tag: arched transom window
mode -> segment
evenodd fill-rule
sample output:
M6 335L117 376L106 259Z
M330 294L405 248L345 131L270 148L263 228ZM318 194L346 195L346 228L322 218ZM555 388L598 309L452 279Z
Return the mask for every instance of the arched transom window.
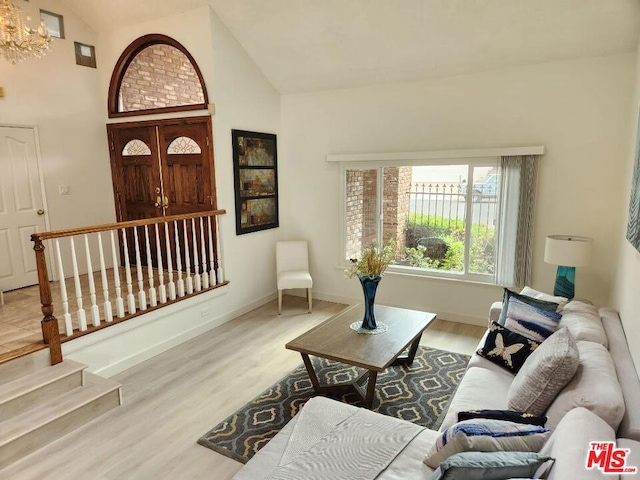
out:
M207 93L201 73L195 61L188 51L178 41L163 35L154 34L141 37L127 47L119 59L112 76L109 93L109 116L113 117L186 110L205 109L208 102Z

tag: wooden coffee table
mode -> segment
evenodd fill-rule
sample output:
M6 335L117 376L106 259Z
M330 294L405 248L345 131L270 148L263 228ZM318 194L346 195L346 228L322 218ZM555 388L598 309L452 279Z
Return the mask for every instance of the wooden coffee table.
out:
M409 364L413 362L423 331L436 319L436 314L379 305L375 306L376 321L386 323L390 328L384 333L374 335L360 334L350 329L349 325L355 321L361 321L364 315L364 306L354 305L346 309L286 344L286 348L300 352L315 391L319 393L354 391L361 397L366 408L371 408L374 396L377 374L392 365ZM315 356L366 369L365 373L353 382L327 385L321 385L308 355ZM408 348L408 355L400 356Z

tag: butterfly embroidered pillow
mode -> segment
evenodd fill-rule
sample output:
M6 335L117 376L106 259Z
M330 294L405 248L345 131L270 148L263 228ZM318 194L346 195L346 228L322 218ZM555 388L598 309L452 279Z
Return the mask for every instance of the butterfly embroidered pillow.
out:
M484 344L476 353L481 356L515 374L519 371L522 366L531 353L539 346L539 343L510 330L500 325L496 322L492 322Z

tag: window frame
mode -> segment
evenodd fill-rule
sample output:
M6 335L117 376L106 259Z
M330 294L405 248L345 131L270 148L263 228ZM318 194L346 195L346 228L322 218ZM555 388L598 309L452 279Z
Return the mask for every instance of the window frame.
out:
M377 195L376 208L378 242L382 236L381 198L383 186L381 180L383 167L446 165L455 165L466 164L470 166L469 174L473 167L500 165L500 158L504 156L532 155L541 156L545 150L544 146L535 146L458 150L427 151L423 152L348 154L330 154L326 156L327 163L340 163L340 232L339 265L343 268L350 266L346 256L347 240L346 207L347 192L346 187L346 172L350 169L378 169ZM449 272L397 265L391 265L386 271L390 273L417 277L464 281L489 285L496 285L496 274L480 274L466 272L468 268L471 229L467 228L465 234L465 273ZM496 247L502 209L499 197L496 221ZM471 202L465 200L466 218L470 218ZM473 194L473 189L467 189L467 195ZM467 181L473 183L473 178L470 174ZM496 258L501 254L496 251ZM501 185L499 191L503 190Z
M377 243L381 244L383 232L383 223L382 208L384 191L383 178L383 171L384 167L466 165L468 169L467 176L467 183L473 185L473 168L482 167L500 167L500 156L487 156L478 157L468 157L433 159L362 161L341 162L340 176L341 180L340 255L340 267L347 268L350 262L346 259L347 247L347 226L346 222L347 210L347 196L346 179L347 170L376 170L377 174L376 195L376 231ZM414 267L402 265L390 265L386 272L421 277L431 277L494 285L496 284L496 274L482 274L469 272L469 255L471 243L471 229L469 225L465 225L465 243L463 272L446 271ZM465 203L465 219L472 218L472 204L473 188L467 188ZM497 245L497 236L499 232L499 223L501 204L501 199L498 195L495 231ZM496 259L499 254L496 250Z
M149 34L138 38L131 43L123 52L117 61L110 80L108 95L108 114L109 118L114 118L185 111L204 110L208 108L209 100L204 78L198 65L193 57L187 49L178 41L168 36L160 34ZM120 111L120 105L119 100L121 87L124 76L128 68L131 63L141 51L153 45L167 45L175 48L184 54L190 62L195 71L203 92L203 103L195 104L173 106L131 111Z

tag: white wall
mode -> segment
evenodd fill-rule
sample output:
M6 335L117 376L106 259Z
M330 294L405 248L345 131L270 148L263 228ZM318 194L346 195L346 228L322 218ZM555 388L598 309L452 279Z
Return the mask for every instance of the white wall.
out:
M607 304L615 266L611 259L619 244L618 234L623 218L618 207L627 163L628 111L633 89L634 55L622 55L572 60L420 82L284 96L282 104L282 137L286 147L280 183L284 198L288 200L284 213L288 237L301 237L310 239L315 292L321 297L358 299L361 294L357 281L344 279L342 271L338 268L340 245L339 219L341 212L339 190L340 166L325 162L326 154L418 151L452 149L544 145L547 151L540 163L534 245L533 287L548 291L553 289L555 267L543 262L545 235L568 234L589 236L595 238L595 252L592 264L577 271L577 296L587 298L599 305ZM379 288L378 302L434 311L444 318L484 324L490 303L502 296L499 288L447 280L421 279L389 274Z
M626 222L628 215L631 181L635 161L636 147L636 131L638 123L638 113L640 106L640 44L638 51L634 101L630 103L630 109L628 119L628 148L625 157L626 161L622 200L620 207L625 221L618 233L618 251L616 269L617 274L612 292L613 305L620 313L636 368L640 368L640 295L638 295L640 284L640 254L626 239Z
M14 66L0 59L0 84L5 90L5 97L0 99L0 124L16 124L37 126L40 139L42 173L44 177L50 228L57 229L111 222L115 219L104 118L107 103L103 103L98 81L98 70L75 65L74 40L95 46L99 37L86 24L57 0L34 0L28 3L21 1L21 8L33 18L34 26L39 18L40 8L64 15L66 39L55 39L49 53L41 59L29 59ZM59 196L58 185L69 185L71 195ZM97 63L101 66L101 51L97 49Z
M137 318L72 342L65 346L65 356L88 363L92 370L111 375L118 372L252 309L275 297L275 240L282 234L276 229L240 236L235 235L233 163L232 159L231 128L253 130L278 134L280 129L280 95L271 85L209 6L198 9L101 34L99 41L102 63L99 82L102 105L106 105L109 82L114 67L123 50L138 37L150 33L160 33L172 37L184 45L194 58L202 72L211 102L216 104L216 113L213 119L213 130L218 208L227 210L227 214L221 217L222 262L226 279L231 282L227 287ZM204 112L187 112L178 116L202 115ZM106 120L106 109L104 119L109 122L134 121L139 119ZM174 115L148 117L161 118Z

